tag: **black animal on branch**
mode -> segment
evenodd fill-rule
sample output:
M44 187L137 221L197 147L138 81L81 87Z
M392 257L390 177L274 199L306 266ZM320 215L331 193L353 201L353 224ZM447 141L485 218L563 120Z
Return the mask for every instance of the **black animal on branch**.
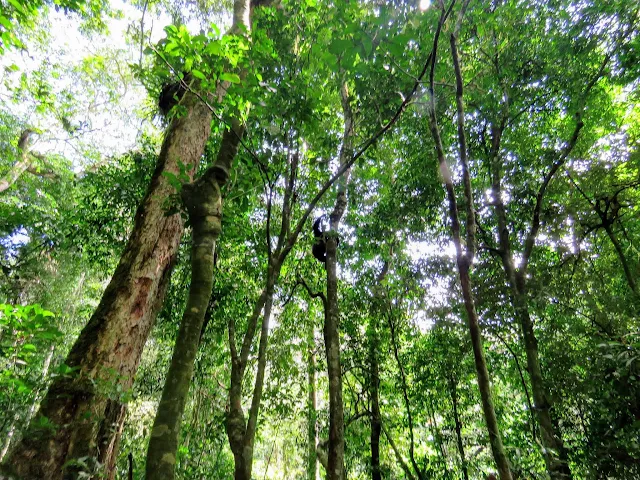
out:
M321 263L325 263L326 259L326 243L325 232L321 228L321 223L324 216L320 216L315 222L313 226L313 233L315 238L315 242L312 247L312 253L315 258Z
M163 86L158 99L158 107L162 116L166 118L173 107L178 104L186 92L186 85L188 85L191 79L191 75L189 73L185 73L183 78L171 83L168 83Z
M324 263L326 262L326 242L330 235L332 236L337 234L332 234L322 228L322 221L327 215L323 215L316 220L313 225L313 233L315 238L315 242L312 247L312 254L319 262ZM336 245L340 244L339 243L339 238L336 237Z

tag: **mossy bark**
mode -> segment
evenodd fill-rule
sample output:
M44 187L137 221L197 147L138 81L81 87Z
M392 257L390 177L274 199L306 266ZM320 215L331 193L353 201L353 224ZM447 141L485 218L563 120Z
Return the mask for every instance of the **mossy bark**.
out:
M172 480L174 476L177 450L182 416L193 373L194 363L200 341L200 335L212 289L215 245L221 230L222 200L219 186L227 180L225 175L219 176L220 170L211 167L198 181L183 186L182 199L187 209L192 230L191 265L192 272L190 289L185 309L176 341L170 366L152 430L146 464L146 477L158 480Z

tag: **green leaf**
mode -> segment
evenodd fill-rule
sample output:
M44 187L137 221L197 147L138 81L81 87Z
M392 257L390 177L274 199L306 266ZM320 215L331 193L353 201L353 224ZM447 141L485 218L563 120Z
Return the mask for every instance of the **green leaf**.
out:
M223 81L227 81L235 84L239 84L241 80L240 81L240 77L236 74L226 72L221 74L220 79Z

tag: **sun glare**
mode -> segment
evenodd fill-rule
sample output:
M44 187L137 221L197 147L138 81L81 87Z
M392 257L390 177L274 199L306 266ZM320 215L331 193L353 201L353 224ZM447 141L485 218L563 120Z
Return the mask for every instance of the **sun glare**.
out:
M420 0L419 4L419 8L421 11L425 11L426 10L430 7L431 3L431 0Z

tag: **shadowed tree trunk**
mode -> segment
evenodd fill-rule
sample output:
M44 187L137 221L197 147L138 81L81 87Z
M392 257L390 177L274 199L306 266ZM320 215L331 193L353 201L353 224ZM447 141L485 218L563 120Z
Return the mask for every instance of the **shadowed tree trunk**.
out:
M89 474L94 473L95 466L101 464L112 478L119 437L125 416L125 405L120 401L118 392L127 392L131 388L146 339L163 301L183 229L183 222L179 215L166 216L162 203L175 191L162 173L167 171L179 176L181 163L187 167L186 173L192 177L210 133L211 111L193 95L187 92L182 102L187 114L173 120L166 133L156 168L144 198L137 211L134 228L112 278L87 326L83 329L64 363L74 370L74 375L60 376L54 380L42 402L39 411L21 441L6 460L2 470L27 478L50 479L75 478L82 469L73 461L83 457L88 458ZM45 420L56 428L44 429L37 427Z
M452 375L448 381L449 391L452 403L456 436L457 449L460 456L462 473L464 480L469 480L468 467L464 447L462 435L462 424L458 407L458 392L457 394L458 379Z
M388 273L390 260L385 260L383 267L376 280L373 302L370 320L367 333L369 338L370 395L371 407L371 430L370 437L371 459L371 476L372 480L382 480L380 465L380 438L382 430L382 424L379 400L379 387L380 383L378 350L380 341L378 320L381 314L380 302L382 301L383 291L382 283Z
M379 347L379 337L376 324L370 324L370 340L369 353L370 375L371 427L370 439L371 459L371 476L372 480L381 480L380 461L380 452L381 418L379 402L379 385L380 381L379 374L379 365L377 348Z

